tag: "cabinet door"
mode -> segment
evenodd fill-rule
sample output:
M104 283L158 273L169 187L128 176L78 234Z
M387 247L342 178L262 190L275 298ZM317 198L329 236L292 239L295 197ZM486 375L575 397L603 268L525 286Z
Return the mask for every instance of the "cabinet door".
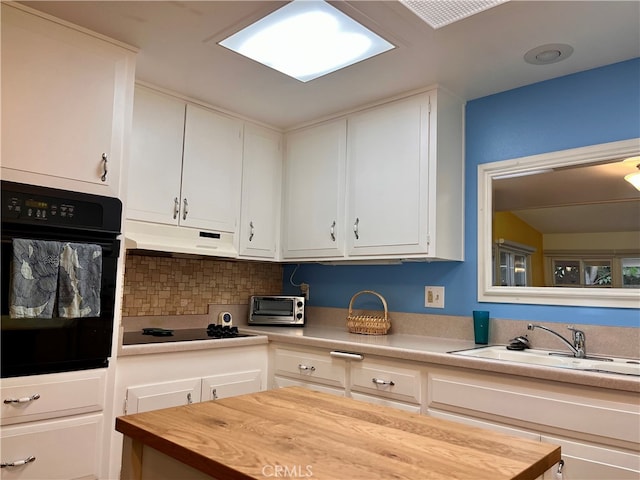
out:
M246 257L257 257L273 259L276 255L277 240L279 236L279 214L281 207L282 135L276 132L250 124L246 124L244 134L241 212L240 239L240 255Z
M130 219L178 225L178 214L176 206L180 201L180 190L185 109L185 103L175 98L138 86L135 91L133 117L131 158L128 167L127 198L126 216Z
M640 476L640 454L622 451L610 448L605 448L578 442L543 435L541 441L560 445L564 464L562 468L562 480L637 480ZM558 471L558 465L556 465L543 476L545 480L560 478L555 475Z
M127 389L126 398L126 409L125 414L141 413L148 411L199 402L201 397L201 378L193 378L184 380L137 386L131 387Z
M347 235L348 255L361 255L426 253L428 228L427 208L428 168L429 96L422 96L401 101L352 116L348 121L347 225L350 230Z
M125 118L130 106L133 86L134 53L85 33L2 3L2 119L2 166L4 179L115 196L119 195L119 171L124 151L123 142Z
M194 105L187 104L185 125L182 182L182 210L180 218L180 226L235 233L240 211L242 163L242 122Z
M250 370L252 371L237 372L204 377L202 380L202 389L201 400L204 401L220 399L240 395L258 392L264 390L262 383L262 372L259 370Z
M307 258L340 257L344 255L344 193L346 141L346 121L340 120L288 134L286 140L284 200L283 258Z

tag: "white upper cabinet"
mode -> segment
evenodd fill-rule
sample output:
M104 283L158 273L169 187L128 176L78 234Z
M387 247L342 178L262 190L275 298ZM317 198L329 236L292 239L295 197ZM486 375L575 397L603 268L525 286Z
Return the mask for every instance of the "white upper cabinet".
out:
M347 236L347 256L354 258L419 258L453 260L463 260L463 134L462 130L463 102L441 90L435 90L393 102L350 116L348 120L347 159L347 222L351 229Z
M422 259L463 260L463 102L442 90L433 90L354 113L343 119L288 134L285 161L285 222L283 234L283 258L311 260L355 260Z
M347 202L348 206L347 220L352 227L347 236L348 255L362 255L428 253L428 205L429 165L428 137L430 116L428 94L351 116L348 120L348 152L347 156L348 172Z
M283 259L307 259L344 256L344 212L346 133L346 121L341 119L287 134L286 143L283 218Z
M243 160L240 238L240 257L251 258L276 259L279 235L281 202L282 148L282 134L259 126L247 123L244 132L244 143Z
M187 108L184 135L182 186L182 210L180 223L184 226L227 232L235 232L238 224L240 209L242 164L242 140L243 122L188 103Z
M130 122L134 83L135 50L24 7L3 3L2 8L2 178L8 180L112 196L120 195L120 168L128 148L127 141Z
M135 92L133 119L131 158L128 167L128 188L126 216L130 219L177 225L180 202L180 194L184 122L186 104L181 100L137 86Z
M134 104L132 154L128 172L127 219L232 233L236 231L240 207L240 191L242 168L242 122L145 87L137 86Z

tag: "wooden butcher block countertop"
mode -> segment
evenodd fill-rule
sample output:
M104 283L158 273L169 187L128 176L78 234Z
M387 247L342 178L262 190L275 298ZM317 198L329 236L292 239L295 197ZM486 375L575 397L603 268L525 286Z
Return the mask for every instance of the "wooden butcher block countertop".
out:
M560 447L442 420L296 387L289 387L252 394L120 417L116 421L116 430L131 438L134 444L152 448L217 479L263 479L274 475L277 467L281 473L320 480L363 479L467 480L535 479L560 460Z

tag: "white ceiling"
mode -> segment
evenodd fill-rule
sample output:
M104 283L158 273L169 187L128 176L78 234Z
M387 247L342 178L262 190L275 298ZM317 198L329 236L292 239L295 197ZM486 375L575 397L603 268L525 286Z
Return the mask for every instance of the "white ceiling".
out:
M466 101L529 84L640 56L640 1L594 1L511 1L437 30L432 29L397 1L334 1L335 6L397 45L396 49L311 82L301 83L216 45L219 40L286 3L270 1L124 1L28 1L23 3L139 48L137 78L232 112L284 129L388 97L439 83ZM565 61L544 66L526 64L522 57L530 49L547 43L567 43L574 47L573 55Z
M558 169L533 175L493 180L493 203L494 211L511 211L534 229L544 234L557 233L640 232L640 192L624 179L625 175L636 170L635 165L621 162L624 159L616 159L609 163Z

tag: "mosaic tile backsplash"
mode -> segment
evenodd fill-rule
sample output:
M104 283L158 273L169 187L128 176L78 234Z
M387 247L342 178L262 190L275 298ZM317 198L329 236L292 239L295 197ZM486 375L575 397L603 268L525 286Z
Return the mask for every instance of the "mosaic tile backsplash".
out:
M275 263L221 260L212 258L200 259L160 257L136 255L127 255L125 262L124 291L122 316L173 315L207 314L208 304L247 304L251 295L258 294L278 294L282 288L282 266Z

